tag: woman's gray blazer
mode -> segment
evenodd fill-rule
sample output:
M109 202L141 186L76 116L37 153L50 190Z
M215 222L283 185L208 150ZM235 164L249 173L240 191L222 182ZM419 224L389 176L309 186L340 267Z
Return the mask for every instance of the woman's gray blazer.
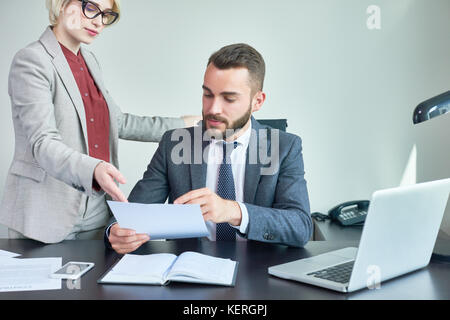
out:
M50 27L49 26L38 40L17 53L13 60L9 77L9 94L11 99L12 115L15 134L15 150L12 163L8 173L0 210L0 223L23 234L27 237L47 243L62 242L72 229L78 217L80 207L86 204L86 197L100 195L92 188L94 170L100 160L88 156L87 132L84 106L78 87L64 55ZM158 142L166 130L184 126L181 118L142 117L123 113L113 100L103 82L100 66L93 53L81 47L81 52L92 76L107 102L110 116L110 142L111 163L118 168L118 139Z

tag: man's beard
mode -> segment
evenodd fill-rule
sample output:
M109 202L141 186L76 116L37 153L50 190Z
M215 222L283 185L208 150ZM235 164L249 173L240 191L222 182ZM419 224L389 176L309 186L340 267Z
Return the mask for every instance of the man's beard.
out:
M250 118L252 114L252 109L250 104L249 108L245 114L230 125L228 121L224 118L220 116L212 115L207 115L203 114L203 128L205 132L207 130L209 136L218 139L225 139L230 137L235 134L245 126ZM225 130L219 132L219 129L213 128L206 128L206 124L207 120L213 120L220 121L225 124Z

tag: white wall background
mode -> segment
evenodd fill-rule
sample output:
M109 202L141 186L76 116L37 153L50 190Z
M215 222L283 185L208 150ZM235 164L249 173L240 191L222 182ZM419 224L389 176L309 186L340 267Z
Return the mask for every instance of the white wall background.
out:
M304 159L312 211L326 211L335 204L350 199L369 198L374 190L400 185L413 143L412 113L417 103L450 89L450 1L444 0L381 0L228 0L123 0L122 18L119 24L108 29L91 47L101 62L107 87L124 112L146 115L179 116L185 114L200 114L203 72L210 54L224 45L245 41L263 54L267 65L265 87L267 101L255 118L288 118L288 131L300 135L303 140ZM15 53L29 43L38 39L48 23L44 1L16 0L3 3L0 13L2 46L0 56L0 151L0 192L2 196L7 172L14 152L14 139L7 85L9 67ZM119 157L122 171L129 183L121 188L127 196L144 171L156 148L156 144L121 141ZM381 8L381 30L369 30L365 24L369 16L365 11L371 4ZM0 235L6 232L0 227Z

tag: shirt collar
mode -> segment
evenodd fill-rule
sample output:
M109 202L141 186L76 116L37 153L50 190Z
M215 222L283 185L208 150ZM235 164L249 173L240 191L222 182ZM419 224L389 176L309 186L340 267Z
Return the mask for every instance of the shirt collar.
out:
M234 142L237 142L238 145L242 145L244 148L244 150L248 146L251 134L252 125L251 121L249 126L242 135L237 138ZM224 140L217 140L213 138L212 137L211 142L215 144L219 143L222 144Z
M63 53L67 60L69 60L73 62L80 63L81 55L81 50L79 50L77 55L75 55L72 51L67 48L62 44L59 42L58 42L61 48Z

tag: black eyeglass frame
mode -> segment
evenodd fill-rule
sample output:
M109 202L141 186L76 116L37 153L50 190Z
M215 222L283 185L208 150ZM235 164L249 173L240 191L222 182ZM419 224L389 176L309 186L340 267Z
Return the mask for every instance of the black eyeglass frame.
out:
M89 19L94 19L98 17L100 15L102 15L102 21L103 25L107 26L111 25L115 23L119 17L119 13L112 11L113 10L104 12L100 9L97 4L94 3L88 0L80 0L78 1L82 2L82 11L85 17ZM98 11L99 12L92 17L89 17L85 12L85 11L87 4L88 4L92 5L96 7ZM104 23L104 17L106 14L114 16L114 20L110 23Z

